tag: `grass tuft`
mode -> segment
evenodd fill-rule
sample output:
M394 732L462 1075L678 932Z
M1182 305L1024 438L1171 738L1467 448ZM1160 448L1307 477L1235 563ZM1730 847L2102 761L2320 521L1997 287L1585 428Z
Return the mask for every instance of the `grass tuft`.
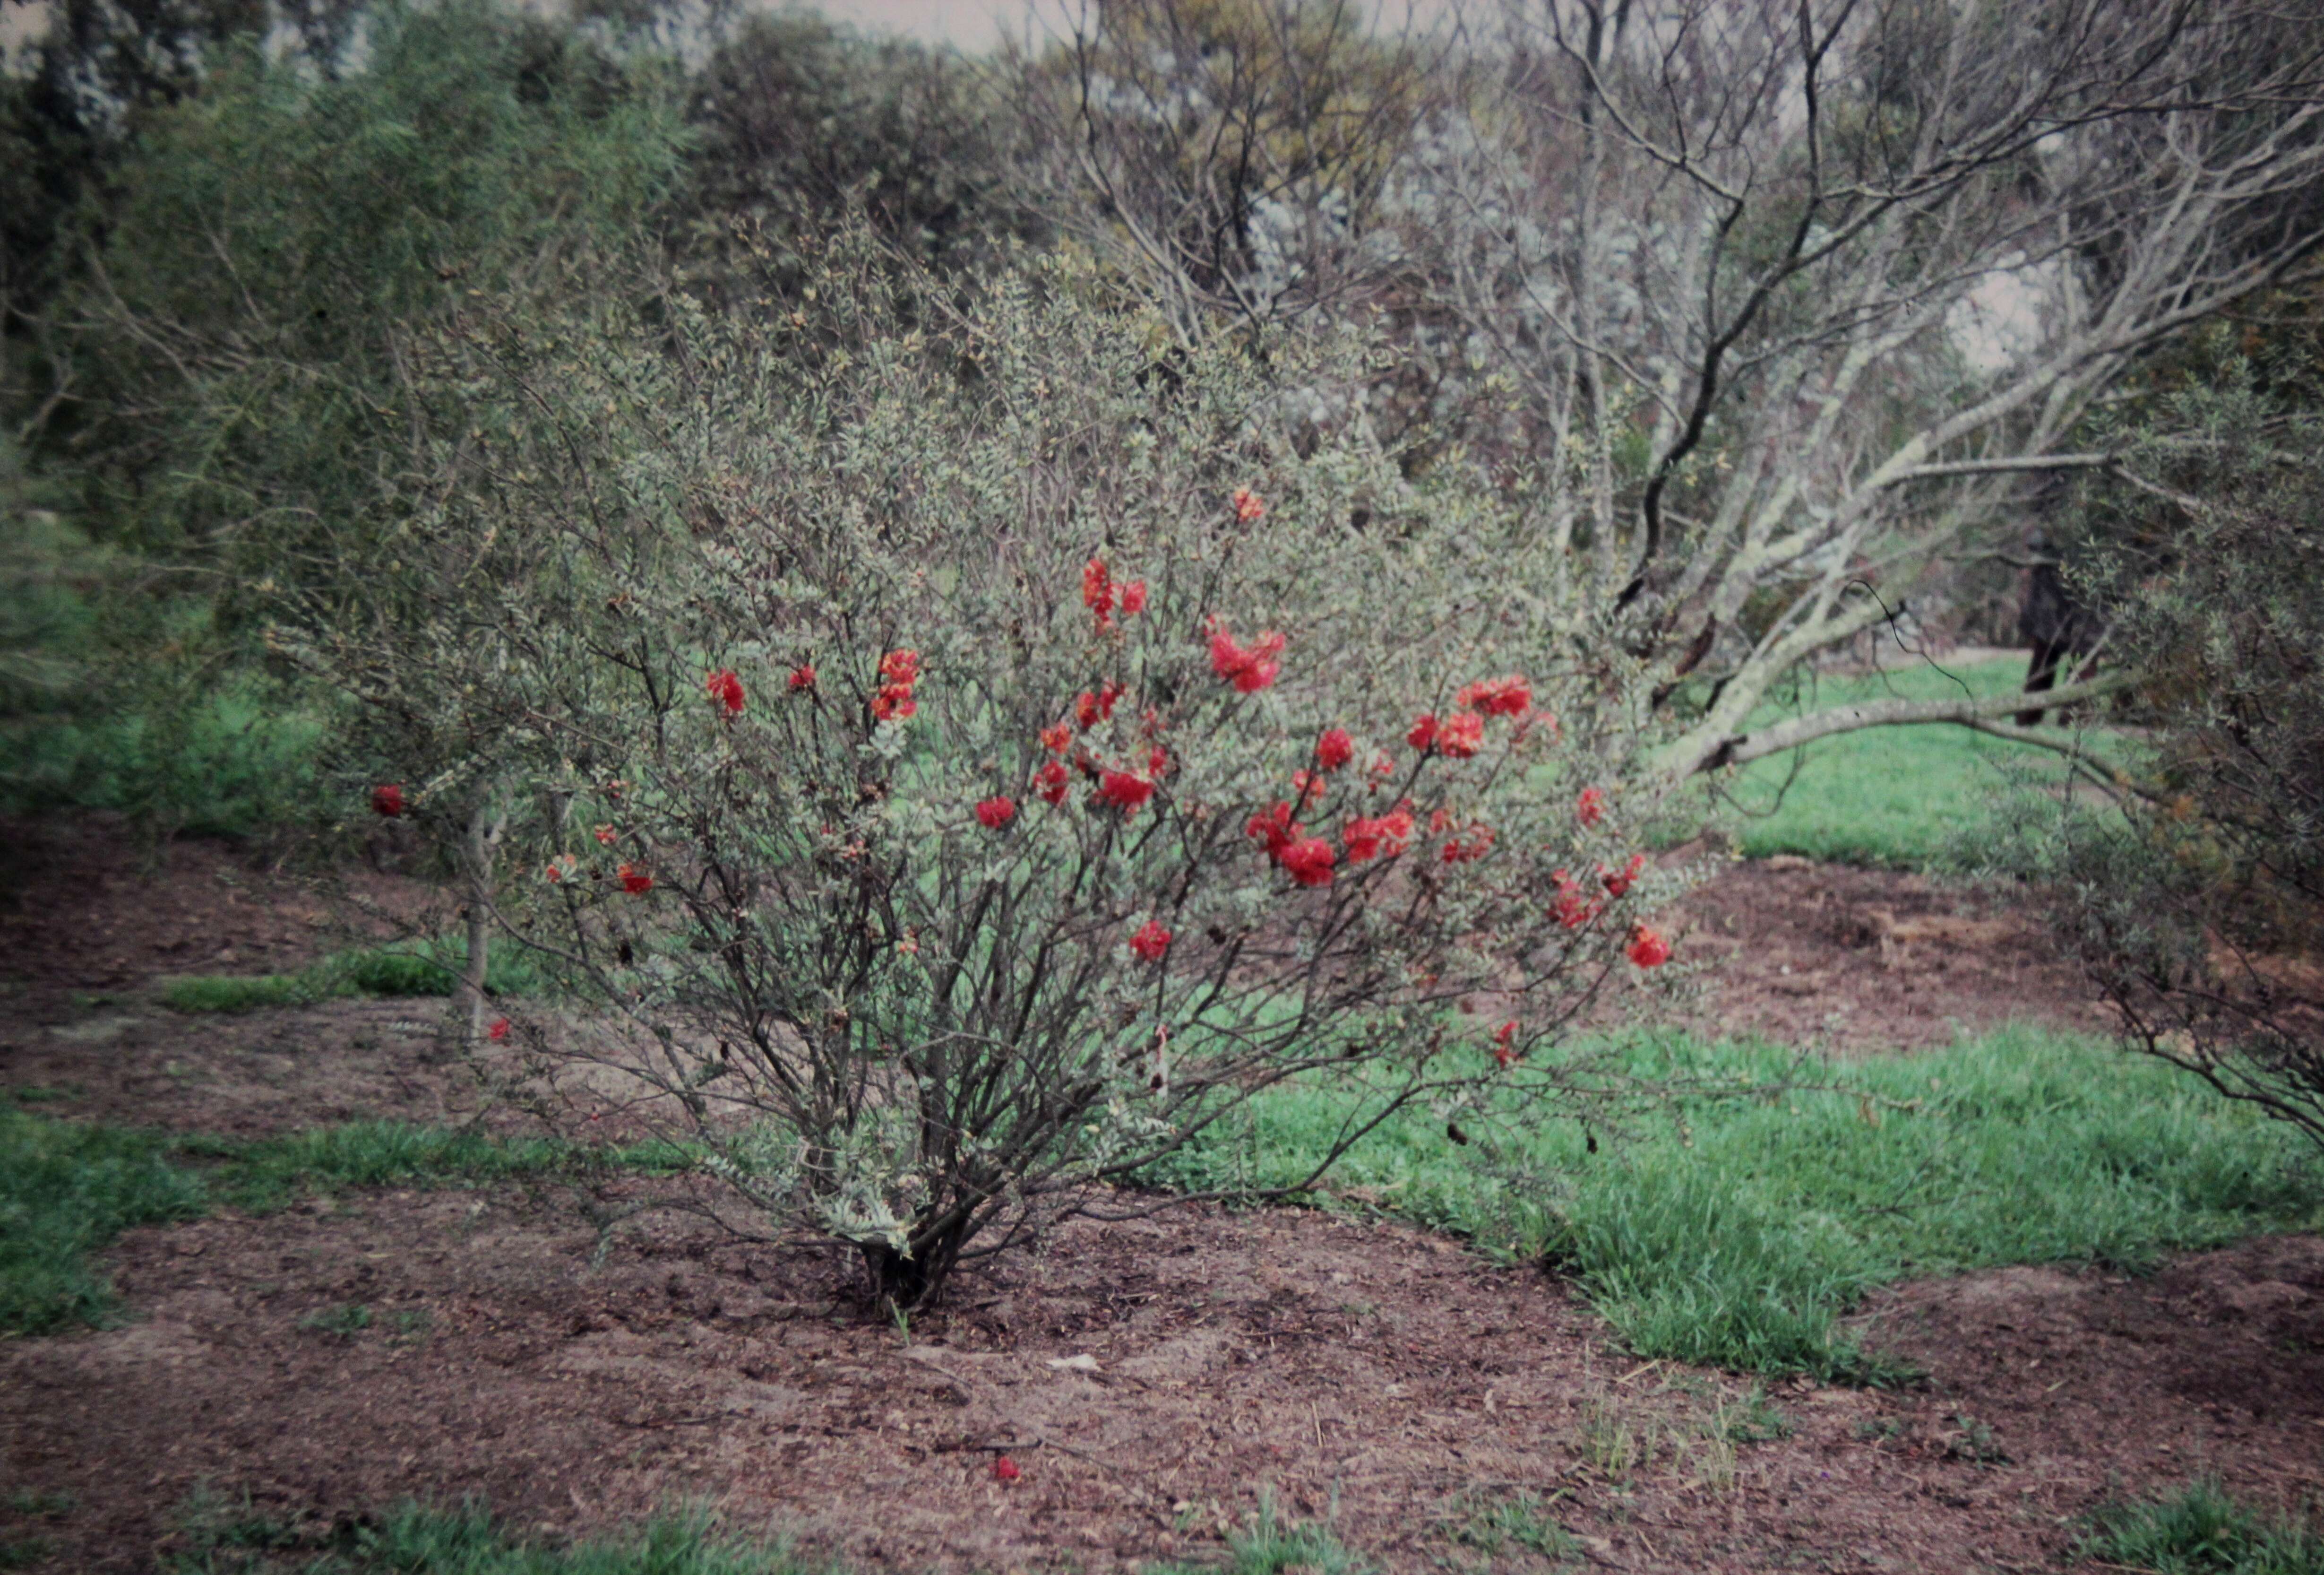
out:
M201 1181L169 1162L165 1143L143 1135L49 1119L0 1104L0 1333L39 1334L75 1323L101 1324L112 1307L109 1283L88 1264L88 1254L135 1225L195 1218L208 1210Z
M1573 1276L1631 1349L1643 1357L1865 1384L1900 1380L1908 1370L1859 1346L1839 1323L1875 1284L2009 1264L2053 1263L2150 1269L2165 1252L2206 1248L2263 1231L2312 1228L2324 1220L2324 1177L2297 1139L2168 1068L2085 1041L2020 1027L1920 1054L1804 1065L1775 1048L1641 1036L1628 1050L1629 1065L1642 1076L1750 1081L1754 1096L1681 1105L1665 1119L1592 1156L1574 1131L1506 1132L1459 1146L1425 1114L1386 1125L1351 1152L1333 1178L1334 1198L1358 1197L1513 1257L1539 1256ZM1157 1179L1189 1190L1290 1184L1306 1172L1356 1097L1329 1083L1311 1082L1261 1096L1242 1131L1219 1134L1174 1162Z
M454 992L461 964L457 943L438 941L423 945L357 950L327 958L297 973L253 976L184 976L169 980L163 989L163 1005L178 1012L235 1014L264 1009L309 1005L331 1000L360 996L393 998L448 996ZM494 996L536 995L544 982L528 958L506 946L497 949L487 969L486 989Z
M2076 1548L2080 1556L2157 1575L2324 1575L2324 1536L2310 1529L2304 1519L2272 1519L2236 1502L2215 1481L2201 1479L2169 1499L2114 1506L2100 1512L2094 1525Z
M378 1519L310 1535L305 1527L197 1505L189 1519L195 1546L166 1566L172 1575L818 1575L836 1568L804 1561L784 1543L760 1544L721 1534L706 1515L659 1515L624 1535L568 1544L521 1539L475 1507L453 1511L408 1504Z

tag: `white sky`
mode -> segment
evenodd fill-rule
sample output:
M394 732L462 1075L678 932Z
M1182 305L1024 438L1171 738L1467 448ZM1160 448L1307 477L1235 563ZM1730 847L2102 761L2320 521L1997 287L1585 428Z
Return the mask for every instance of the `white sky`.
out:
M1036 10L1034 0L825 0L812 8L836 21L864 30L899 32L929 42L948 43L968 51L982 51L997 42L1005 28L1012 34L1020 32ZM1064 9L1057 0L1046 0L1040 10L1052 25L1059 20Z

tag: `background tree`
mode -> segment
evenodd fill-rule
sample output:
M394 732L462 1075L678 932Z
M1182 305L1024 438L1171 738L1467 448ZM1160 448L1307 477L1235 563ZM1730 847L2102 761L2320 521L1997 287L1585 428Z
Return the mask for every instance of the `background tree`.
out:
M1402 362L1434 362L1427 396L1439 420L1489 453L1538 461L1537 516L1563 576L1608 605L1643 610L1654 686L1686 721L1655 764L1668 782L1866 725L1944 719L2006 732L2001 705L1965 701L1847 707L1755 730L1748 718L1788 672L1944 588L1960 558L1991 548L2028 477L2120 461L2069 445L2077 422L2155 343L2267 286L2310 255L2318 232L2305 204L2319 169L2317 12L2212 0L2160 7L2070 0L1996 10L1889 0L1665 5L1554 0L1468 16L1457 88L1431 98L1379 165L1318 171L1307 204L1361 196L1370 252L1392 256ZM1210 213L1185 194L1235 190L1240 143L1199 130L1202 115L1148 108L1092 124L1078 199L1128 215ZM1222 293L1200 249L1123 220L1106 255L1183 325ZM1107 10L1053 60L1094 105L1113 106L1116 15L1174 38L1208 13L1158 4ZM1149 90L1130 103L1193 105L1226 125L1217 93ZM1298 266L1340 278L1316 230ZM1297 6L1282 11L1278 35L1302 37Z
M2158 385L2102 422L2098 434L2132 459L2124 474L2084 477L2065 520L2076 588L2107 610L2109 647L2152 676L2131 698L2153 747L2140 784L2106 812L2071 811L2028 829L2016 865L2058 895L2061 922L2139 1044L2324 1142L2324 986L2311 959L2324 931L2324 385L2312 297L2278 297L2279 321L2213 325L2158 369Z

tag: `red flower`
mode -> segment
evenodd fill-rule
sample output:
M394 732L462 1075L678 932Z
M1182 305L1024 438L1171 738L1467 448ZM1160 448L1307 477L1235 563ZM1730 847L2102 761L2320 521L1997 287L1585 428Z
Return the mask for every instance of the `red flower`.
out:
M1318 838L1304 838L1287 844L1278 856L1278 862L1298 885L1312 887L1333 884L1335 855L1329 843Z
M1350 736L1343 728L1333 727L1321 734L1315 748L1315 758L1322 770L1330 771L1345 766L1352 760L1353 746Z
M1021 1477L1021 1470L1012 1458L1003 1453L994 1460L991 1467L991 1475L995 1480L1004 1483L1014 1482Z
M1494 835L1491 829L1480 822L1471 825L1467 840L1456 838L1446 841L1441 851L1442 861L1448 864L1469 862L1483 857L1493 846Z
M1435 717L1429 713L1424 713L1416 721L1406 736L1408 745L1416 751L1426 754L1434 747L1437 737L1438 725Z
M1271 685L1279 672L1280 663L1275 660L1286 644L1284 635L1274 631L1264 632L1248 651L1238 645L1222 626L1213 627L1210 636L1211 659L1217 677L1231 682L1238 691L1247 694L1259 692Z
M1627 954L1629 959L1641 969L1652 969L1668 961L1672 954L1670 945L1655 930L1640 923L1634 928Z
M816 682L816 668L810 663L802 663L792 670L788 676L788 684L791 692L798 692L814 689Z
M1101 627L1104 625L1114 605L1114 593L1108 569L1101 558L1093 557L1086 562L1083 574L1083 598L1084 605L1095 614Z
M1553 906L1553 913L1562 926L1569 930L1578 929L1595 920L1603 910L1603 901L1585 899L1579 883L1563 868L1552 871L1552 878L1557 889L1558 894Z
M1065 797L1069 783L1068 771L1061 761L1052 759L1042 765L1034 774L1033 780L1037 795L1052 806L1061 804Z
M981 824L991 829L998 829L1003 827L1014 817L1016 811L1015 801L1005 795L997 795L975 804L974 813Z
M1074 715L1075 724L1082 731L1094 727L1101 716L1100 705L1097 696L1088 691L1083 691L1074 701Z
M1325 792L1327 786L1326 779L1322 773L1300 769L1292 774L1291 781L1299 808L1303 812Z
M1517 1025L1513 1020L1503 1024L1494 1034L1495 1058L1498 1066L1506 1070L1517 1058L1513 1045Z
M1132 935L1129 943L1133 952L1143 960L1151 963L1158 963L1163 959L1172 940L1172 932L1157 921L1149 920Z
M1042 746L1053 755L1062 755L1071 743L1072 733L1066 724L1061 722L1042 729L1038 737Z
M634 895L642 894L651 889L654 883L652 876L633 864L626 861L619 865L616 874L625 893Z
M1147 766L1148 775L1157 779L1168 774L1172 766L1167 750L1157 745L1149 751Z
M1483 718L1474 711L1462 710L1443 720L1436 732L1435 744L1439 752L1449 758L1460 759L1473 756L1482 745Z
M914 715L918 707L910 684L894 683L883 686L874 696L871 709L875 720L883 721L906 719Z
M1148 598L1148 588L1143 579L1128 583L1120 588L1120 608L1124 616L1134 616L1143 611Z
M386 783L374 786L370 797L370 804L374 813L385 818L398 818L403 814L406 808L402 787L400 783Z
M1396 768L1394 759L1385 751L1376 753L1375 759L1369 769L1368 775L1383 783L1394 774Z
M1250 525L1262 518L1266 511L1264 503L1253 490L1247 486L1238 486L1231 495L1231 502L1238 523Z
M1115 681L1107 680L1101 687L1095 697L1099 713L1102 718L1110 719L1117 704L1126 692L1125 687Z
M730 668L723 668L708 675L706 683L706 691L716 705L721 706L729 717L739 714L744 709L745 699L743 687L737 674Z
M1134 815L1138 810L1150 800L1155 785L1145 778L1128 773L1109 769L1102 772L1099 796L1105 802L1121 811L1125 816Z
M1463 708L1472 708L1487 715L1520 717L1530 708L1531 697L1529 683L1522 676L1512 674L1502 678L1477 681L1463 687L1456 696L1456 704Z
M1597 826L1603 818L1605 808L1605 798L1601 790L1593 786L1584 789L1579 795L1576 805L1576 814L1581 824L1586 828Z
M1270 857L1279 862L1287 848L1304 836L1304 828L1294 820L1292 807L1288 802L1277 802L1270 811L1254 813L1247 822L1246 834L1252 839L1262 843Z
M912 649L898 649L883 656L880 664L880 675L886 683L908 687L916 683L920 674L918 652Z
M1403 853L1415 834L1416 827L1407 801L1399 803L1388 815L1379 818L1376 823L1380 833L1382 856L1392 857Z
M507 1038L511 1031L510 1020L503 1016L493 1021L486 1030L486 1037L493 1042L502 1042Z
M1610 895L1618 898L1626 894L1645 865L1645 856L1641 853L1633 855L1622 871L1615 872L1600 864L1599 870L1603 885Z
M1351 865L1369 861L1379 854L1381 847L1383 821L1378 819L1358 816L1350 819L1342 828L1342 841L1345 859Z

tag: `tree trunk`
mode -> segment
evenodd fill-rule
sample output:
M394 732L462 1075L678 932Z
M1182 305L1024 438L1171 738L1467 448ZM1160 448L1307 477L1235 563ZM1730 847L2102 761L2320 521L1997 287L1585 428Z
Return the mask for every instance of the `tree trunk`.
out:
M471 814L460 860L466 948L464 966L446 1023L447 1049L473 1053L484 1041L487 1002L485 989L488 968L493 894L493 879L497 847L505 828L505 819L488 800L479 802Z

